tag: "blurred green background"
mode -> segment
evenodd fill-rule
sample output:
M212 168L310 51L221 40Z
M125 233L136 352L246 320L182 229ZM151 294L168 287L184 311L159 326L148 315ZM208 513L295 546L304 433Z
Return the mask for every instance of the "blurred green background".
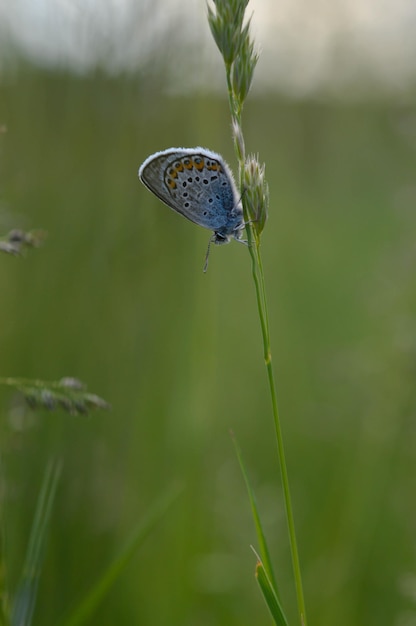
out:
M34 624L54 625L87 591L158 497L176 484L184 488L181 496L148 538L90 623L248 626L271 623L254 578L255 560L249 546L256 543L248 500L228 430L235 431L252 478L289 617L296 624L295 599L258 319L247 249L235 244L212 250L208 274L201 273L209 234L173 213L138 183L137 168L150 153L173 146L204 146L221 153L235 170L226 97L199 94L167 96L161 78L136 75L112 77L98 71L82 76L19 62L1 78L0 121L8 130L0 135L0 230L45 228L49 235L44 247L23 259L0 256L0 375L50 379L75 375L114 406L110 413L95 412L88 418L23 409L11 393L1 390L2 517L5 530L4 557L9 588L16 589L44 470L52 455L64 458L64 468L55 503ZM244 118L247 148L265 161L270 191L270 213L262 244L268 291L274 360L310 625L416 624L415 377L415 285L416 117L413 99L379 99L358 103L327 99L298 102L281 96L252 94Z

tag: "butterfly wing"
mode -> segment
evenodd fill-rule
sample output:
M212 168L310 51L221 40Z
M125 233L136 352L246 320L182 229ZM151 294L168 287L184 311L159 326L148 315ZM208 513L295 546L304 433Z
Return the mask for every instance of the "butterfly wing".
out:
M156 196L171 208L193 222L208 229L216 231L233 232L236 224L240 219L241 210L231 172L220 156L203 148L186 149L173 148L152 155L143 163L139 170L139 178Z
M143 184L163 202L175 210L177 210L172 204L171 195L164 182L164 172L168 163L176 157L174 155L183 156L183 152L178 149L171 149L153 154L146 159L139 168L138 175Z

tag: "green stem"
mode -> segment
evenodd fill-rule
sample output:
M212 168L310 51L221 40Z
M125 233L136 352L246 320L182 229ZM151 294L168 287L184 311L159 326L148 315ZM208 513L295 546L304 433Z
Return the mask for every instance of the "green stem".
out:
M256 295L264 348L264 356L271 398L278 452L278 457L282 482L292 560L300 621L302 626L307 626L306 612L299 558L292 505L282 432L278 408L276 388L272 360L269 331L268 312L263 267L259 248L256 242L255 250L253 246L249 248L252 261L252 272L255 285Z
M269 326L267 301L263 266L260 251L260 243L258 237L253 234L251 224L247 217L248 212L244 211L248 243L248 247L252 262L252 274L254 282L263 342L264 356L271 398L278 453L278 458L282 482L289 538L299 614L301 626L307 626L306 614L303 589L296 536L293 512L281 425L278 408L276 388L273 370ZM232 117L241 129L241 109L237 104L233 91L231 77L231 65L226 65L226 74L229 103ZM243 159L239 159L239 173L240 190L243 190L244 154Z

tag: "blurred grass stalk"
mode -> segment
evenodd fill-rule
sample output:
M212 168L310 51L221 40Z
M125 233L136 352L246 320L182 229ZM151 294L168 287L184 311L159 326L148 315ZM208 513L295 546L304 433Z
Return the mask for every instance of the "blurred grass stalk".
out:
M278 406L271 351L267 301L263 267L260 249L260 238L267 218L268 196L268 188L264 175L265 167L260 164L255 156L246 156L244 139L242 129L242 111L245 100L249 91L258 57L249 34L250 20L243 24L246 10L249 0L214 0L215 11L208 4L208 19L212 34L224 60L232 125L234 145L239 165L239 184L242 195L242 200L247 233L248 247L252 263L252 273L255 287L263 341L264 357L266 366L274 420L278 451L278 457L281 475L295 582L300 622L303 626L307 626L303 589L287 469ZM273 571L267 571L268 580L273 581ZM268 563L267 555L262 554L263 560Z
M63 463L59 460L52 460L47 466L38 500L21 579L14 599L10 622L11 626L31 626L37 595L39 580L41 573L50 518Z

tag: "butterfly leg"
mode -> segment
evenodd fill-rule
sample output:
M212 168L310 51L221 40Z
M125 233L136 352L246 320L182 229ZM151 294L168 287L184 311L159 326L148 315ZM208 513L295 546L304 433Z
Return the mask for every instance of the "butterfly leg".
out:
M203 272L206 273L208 268L208 264L210 249L211 243L216 241L216 236L214 232L214 235L211 236L208 243L207 251L205 256L205 260L203 268Z

